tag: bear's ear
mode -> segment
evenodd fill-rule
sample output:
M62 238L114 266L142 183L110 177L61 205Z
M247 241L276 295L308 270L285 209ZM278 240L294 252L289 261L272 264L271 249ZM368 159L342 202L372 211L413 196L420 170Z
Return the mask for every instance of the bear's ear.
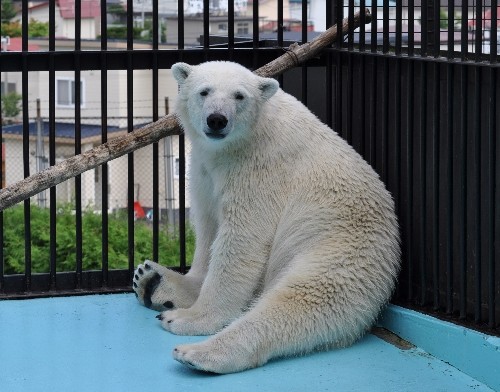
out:
M172 71L174 78L175 78L179 85L183 84L191 72L193 67L185 63L180 62L175 64L172 67Z
M259 85L259 90L261 91L261 95L264 100L268 100L270 98L277 92L279 88L279 84L275 79L269 78L260 78Z

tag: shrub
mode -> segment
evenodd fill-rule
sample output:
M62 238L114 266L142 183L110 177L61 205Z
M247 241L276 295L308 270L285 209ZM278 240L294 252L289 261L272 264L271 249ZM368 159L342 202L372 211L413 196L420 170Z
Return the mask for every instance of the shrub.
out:
M4 211L4 262L5 274L24 273L24 209L21 204ZM56 271L71 271L76 269L76 218L69 204L57 208L56 225ZM50 259L50 236L49 232L50 210L32 205L30 209L31 235L31 250L32 272L48 272ZM102 248L102 216L94 213L91 209L86 209L82 215L82 230L83 270L95 270L101 268ZM125 213L117 213L108 215L108 259L109 269L128 269L128 221ZM152 259L153 252L152 227L147 221L136 221L134 227L134 261L136 265L147 259ZM162 232L159 238L159 253L160 261L163 265L174 266L179 265L179 240L177 236L168 233L167 229L162 227ZM186 250L188 262L192 259L194 248L194 232L188 228L186 235Z

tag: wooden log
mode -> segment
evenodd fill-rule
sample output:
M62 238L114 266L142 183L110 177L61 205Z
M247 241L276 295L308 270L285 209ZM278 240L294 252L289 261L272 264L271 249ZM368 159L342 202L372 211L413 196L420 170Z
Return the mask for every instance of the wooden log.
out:
M164 137L181 134L182 130L174 113L162 118L157 121L118 138L109 141L79 155L72 157L0 190L0 212L5 209L40 192L96 167L160 140ZM335 42L338 36L342 37L348 32L349 24L347 18L342 21L342 25L339 34L337 26L333 26L310 42L299 45L294 43L283 55L255 71L257 75L265 77L275 77L309 59L317 56L321 50ZM353 30L361 25L361 13L357 12L354 16ZM371 17L369 10L365 9L364 14L366 23L370 23Z

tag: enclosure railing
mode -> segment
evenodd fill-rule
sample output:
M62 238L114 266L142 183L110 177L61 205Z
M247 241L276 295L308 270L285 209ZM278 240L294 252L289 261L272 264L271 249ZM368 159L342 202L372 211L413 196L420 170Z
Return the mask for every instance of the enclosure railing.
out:
M276 0L276 30L264 36L262 18L264 12L258 1L248 2L247 13L251 14L251 28L244 38L236 30L243 12L230 0L224 10L211 11L212 1L203 0L203 14L198 16L200 41L196 49L184 38L191 35L191 15L184 14L184 1L177 2L175 42L165 42L164 23L171 23L156 1L151 1L151 29L146 43L134 37L134 2L127 1L126 34L121 50L108 35L109 6L102 1L98 18L100 29L99 48L89 50L82 36L82 14L87 1L75 0L74 48L61 50L56 35L56 2L48 2L48 50L30 51L28 2L23 0L21 52L0 52L0 73L4 83L6 74L21 73L22 145L22 176L33 174L30 164L30 88L35 74L48 73L48 165L56 163L57 117L56 74L71 70L74 83L74 121L73 154L82 153L82 72L99 71L99 144L111 138L111 103L116 92L109 90L108 79L117 70L125 72L126 98L125 130L130 133L136 126L134 72L150 69L151 122L161 117L160 74L177 61L196 63L215 59L236 61L254 70L280 55L289 42L310 40L311 19L317 26L338 23L346 16L352 22L355 10L368 6L374 19L324 51L324 55L278 77L283 88L298 98L353 145L372 164L391 191L396 202L402 238L403 265L393 302L498 335L500 324L500 159L499 127L496 116L500 109L498 1L435 1L383 1L383 6L368 0L326 1L319 20L316 13L319 2L295 1ZM137 173L138 153L130 153L126 159L126 202L122 209L126 215L126 240L119 253L127 258L115 270L116 249L108 247L116 235L109 197L103 196L97 209L100 230L90 236L100 236L101 249L91 271L84 262L89 256L84 244L87 207L81 203L85 192L80 175L75 178L71 208L74 218L72 233L75 263L63 270L59 262L62 233L57 231L61 217L56 187L50 189L48 199L48 228L43 241L48 250L45 272L37 273L33 262L40 263L35 250L33 200L24 200L21 213L24 241L10 242L9 209L0 214L0 298L130 290L131 275L144 245L138 243L139 224L133 212L138 191L134 185L145 177L151 178L150 230L152 247L148 258L161 261L165 256L161 243L163 236L179 238L177 268L184 272L189 264L190 232L186 214L186 144L182 135L178 138L178 218L175 229L166 224L159 193L164 145L156 143L151 147L148 173ZM211 33L211 22L222 15L228 17L223 47L209 45L217 40ZM7 124L0 128L5 151L0 149L6 170L1 173L3 185L10 169ZM110 194L109 163L98 171L100 195ZM287 9L293 9L301 27L294 35L284 29ZM12 249L25 248L15 271L12 266Z

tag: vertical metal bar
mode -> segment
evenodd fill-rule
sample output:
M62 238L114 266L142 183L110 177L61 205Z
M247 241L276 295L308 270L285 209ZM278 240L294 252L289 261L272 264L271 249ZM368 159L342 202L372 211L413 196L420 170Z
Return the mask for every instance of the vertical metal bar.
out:
M403 2L400 1L396 2L395 29L395 35L396 33L395 42L395 54L397 55L401 55L402 41L402 21L403 17L402 8L402 3Z
M491 20L490 43L490 62L495 64L498 60L497 58L498 48L498 19L500 15L498 15L499 8L498 7L498 0L491 0L491 6L490 4L491 12Z
M448 0L448 27L447 50L447 55L448 59L452 59L454 57L455 25L454 27L455 19L454 21L455 5L455 0Z
M308 10L307 6L308 4L307 0L302 0L301 19L302 36L301 39L302 43L306 43L308 39ZM307 106L308 98L308 70L307 66L303 65L302 67L301 100L302 103Z
M252 7L253 13L253 42L252 46L253 50L253 68L257 68L258 64L258 50L257 50L259 46L259 2L257 1L253 1L253 9Z
M56 152L55 139L56 135L55 112L55 59L53 54L55 50L55 2L49 2L49 89L49 166L55 165ZM56 186L50 188L50 240L49 244L50 250L50 290L56 290L56 247L57 243L56 232Z
M333 61L331 52L327 52L326 65L326 90L325 88L326 117L327 125L334 129L333 118L333 85L332 87L333 79ZM333 2L327 1L326 4L326 24L327 28L332 25Z
M465 241L466 209L466 195L465 191L466 183L466 171L465 162L467 162L467 150L466 146L467 134L467 98L468 90L467 86L468 80L467 67L463 64L461 67L460 90L461 108L460 120L461 126L456 131L456 144L454 162L454 193L455 198L454 202L453 215L455 219L453 226L455 230L454 234L453 248L454 252L453 257L459 268L459 307L460 319L466 319L467 295L467 266Z
M481 185L480 180L486 173L481 171L481 124L481 67L475 67L474 104L474 130L469 135L470 137L468 145L472 148L472 159L469 159L468 172L469 172L468 179L471 182L467 186L469 193L467 197L468 204L467 211L469 216L467 220L467 229L469 232L467 236L469 248L468 255L473 263L474 267L474 294L473 298L474 306L474 320L477 324L481 319L481 294L482 290L481 283L481 276L482 270L481 261L482 257L481 250L481 237L480 233L482 224L480 217L481 205Z
M480 61L481 56L482 52L483 32L483 22L482 18L483 11L482 0L476 0L475 8L476 12L475 27L475 60Z
M433 65L434 71L434 80L433 91L434 100L432 122L429 134L428 143L427 171L428 189L427 196L428 200L426 208L427 214L427 234L428 232L427 244L428 254L425 259L432 261L433 289L433 304L434 310L438 310L440 303L439 280L439 268L438 245L439 222L438 218L440 209L438 194L439 188L439 169L440 163L438 158L439 154L439 136L441 132L440 125L441 102L440 85L440 64L436 61ZM440 53L438 48L437 53Z
M440 204L440 210L445 217L441 220L440 229L443 239L440 241L444 242L443 253L439 258L445 260L446 270L446 312L450 315L453 311L453 298L454 286L453 281L454 265L452 255L452 223L453 183L454 181L452 173L454 129L454 65L448 62L447 67L447 123L447 142L441 144L441 150L442 164L439 165L443 173L440 183L445 185L441 186L444 188L443 196L444 202ZM448 55L453 56L453 52L448 51Z
M342 59L343 55L340 50L343 43L342 39L337 39L334 46L339 50L336 54L335 59L335 122L335 128L338 133L345 138L346 138L345 130L343 122L343 68ZM343 1L336 1L336 5L334 9L335 14L335 18L334 22L339 26L341 26L343 17Z
M234 30L234 0L229 0L228 3L228 42L229 60L233 61L234 57L234 48L235 42L234 35L235 37Z
M5 288L5 284L4 253L4 232L3 217L4 219L3 211L0 211L0 294L4 293ZM3 187L4 179L3 167L3 163L5 159L3 151L3 128L1 118L0 120L0 189L4 188ZM2 112L2 101L0 98L0 115ZM2 19L2 11L0 6L0 22ZM0 61L2 61L2 53L0 50ZM0 73L0 81L1 79L1 71Z
M360 52L365 50L366 32L366 23L365 12L361 12L360 26L359 31L359 48ZM360 9L363 10L366 8L366 0L360 0Z
M30 173L29 158L30 160L29 135L29 116L28 93L29 89L28 82L28 66L27 62L28 42L28 0L23 0L22 5L22 102L23 124L23 174L25 178L29 177ZM30 198L24 201L24 233L25 247L24 251L25 255L25 292L31 291L32 277L31 242Z
M75 155L79 155L81 152L81 72L81 21L81 0L76 0L75 3L75 151ZM82 198L81 175L75 176L75 235L76 257L76 288L81 290L82 286L83 254L83 245L82 238L83 234L82 225Z
M414 0L408 0L408 54L409 56L413 56L414 52L415 36L415 31L414 27L415 23L415 11Z
M421 9L421 53L422 57L427 55L428 47L428 33L429 29L428 22L428 6L427 1L423 2L422 2L420 7Z
M179 137L179 237L180 267L180 273L186 273L186 217L185 176L185 137L182 133ZM184 49L184 27L183 0L179 0L179 16L178 37L179 35L178 45L179 49ZM234 20L233 22L233 31L234 29ZM181 56L182 58L182 51Z
M500 158L500 141L496 134L497 106L496 92L497 80L497 69L491 66L490 71L490 96L489 119L489 153L491 158L490 163L490 177L493 184L490 189L490 205L492 221L490 224L490 235L489 239L491 247L489 257L487 261L488 265L488 326L493 329L496 324L496 311L495 288L496 260L500 260L500 246L492 245L500 243L500 209L498 201L500 198L500 191L498 187L500 183L500 170L499 166Z
M405 185L406 201L405 220L406 224L404 228L403 244L405 244L407 268L408 290L407 296L409 301L413 301L414 297L413 283L414 271L414 267L413 212L414 208L413 191L413 145L414 123L414 90L415 86L414 81L414 62L410 59L408 62L408 79L406 91L407 91L407 124L405 128L405 132L406 144L405 148L406 152L406 160L404 177L406 177Z
M468 14L468 2L466 1L462 1L462 5L461 9L462 13L461 28L461 59L464 60L466 59L468 50L467 45L468 47L468 18L466 17Z
M106 17L107 13L107 3L104 1L101 2L101 120L101 143L107 143L108 112L107 97L108 93L107 84L107 21ZM108 219L108 164L106 163L101 166L102 189L101 190L102 199L101 204L101 218L102 236L101 240L102 244L101 253L101 272L102 286L105 287L108 285L108 268L109 258L108 235L108 228L109 224ZM94 169L99 171L99 168Z
M377 16L378 12L377 7L377 1L372 1L371 15L372 15L370 44L371 52L374 53L377 51L378 31L378 20Z
M354 23L354 8L355 4L354 0L348 0L348 51L352 51L354 47L354 27L353 29Z
M383 52L386 53L389 51L389 45L390 47L389 38L389 0L383 0Z
M426 256L425 252L426 246L426 238L425 234L426 228L426 208L427 208L425 195L426 193L426 173L425 169L426 153L426 139L427 117L427 62L421 62L421 67L420 100L419 106L420 112L420 127L418 136L417 147L419 148L415 167L419 185L416 190L416 199L418 207L417 214L418 214L417 225L418 240L420 241L419 258L420 284L420 305L426 304L427 281L426 260Z
M127 170L128 186L127 210L128 216L128 269L130 281L132 279L134 268L135 239L134 232L134 204L135 198L134 167L134 153L127 154L128 162ZM134 104L133 99L134 98L133 91L133 59L132 55L133 45L133 0L127 0L127 49L128 53L127 58L127 68L126 72L127 78L127 130L129 133L133 131L133 108Z
M153 156L152 166L153 186L153 215L153 260L159 263L159 217L160 213L159 206L159 146L158 141L152 144ZM159 81L158 72L158 58L159 36L159 27L158 2L153 0L152 11L153 45L153 56L152 79L152 117L153 121L157 121L159 117L158 106L159 93L158 90Z
M366 158L370 164L374 167L376 166L376 142L377 120L377 102L378 80L377 59L375 56L371 56L371 74L370 81L371 79L370 100L370 117L368 133L367 146L368 150L367 151L368 154Z
M206 51L207 50L210 44L209 43L210 27L209 14L209 0L203 0L203 38L204 36L203 43L203 47ZM205 52L205 59L207 59L207 52Z
M178 0L178 49L184 49L184 1L182 0ZM180 57L182 57L182 53L181 52Z
M278 47L283 47L283 32L284 28L283 9L283 0L277 0L277 41ZM283 74L280 74L277 79L281 87L282 85L283 87Z
M186 214L185 191L186 184L185 183L185 138L183 133L179 137L179 225L180 259L180 272L185 274L186 270Z

